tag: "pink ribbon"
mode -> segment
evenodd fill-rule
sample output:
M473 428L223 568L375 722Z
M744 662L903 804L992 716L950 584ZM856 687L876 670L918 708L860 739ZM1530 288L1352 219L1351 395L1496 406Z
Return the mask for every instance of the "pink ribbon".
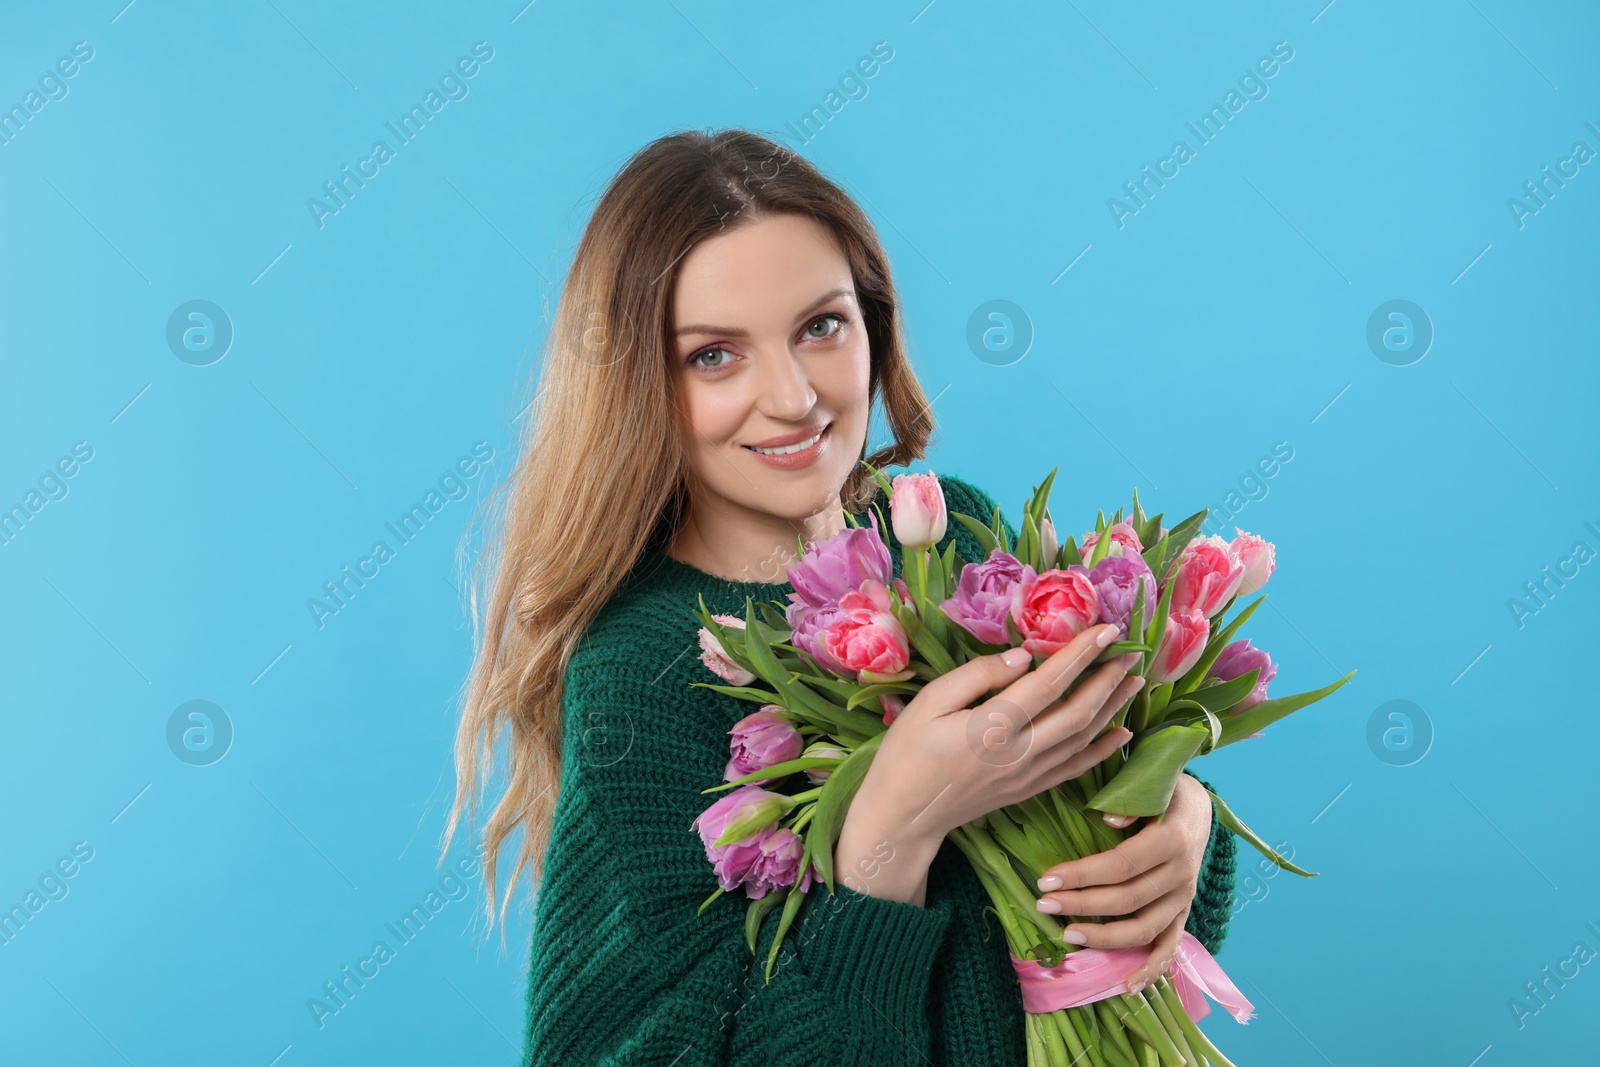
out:
M1067 953L1061 963L1053 967L1009 953L1021 987L1025 1011L1037 1014L1089 1004L1128 991L1126 976L1148 959L1148 947L1112 949L1082 948ZM1220 1003L1242 1025L1254 1016L1253 1005L1231 981L1201 942L1192 934L1184 930L1175 960L1167 972L1185 1010L1196 1022L1211 1012L1206 996Z

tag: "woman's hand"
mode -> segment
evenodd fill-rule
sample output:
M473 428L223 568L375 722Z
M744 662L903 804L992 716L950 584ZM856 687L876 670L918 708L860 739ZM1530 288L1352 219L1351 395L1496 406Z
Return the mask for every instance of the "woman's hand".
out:
M851 807L881 826L896 826L902 839L912 835L937 843L956 827L1083 774L1128 740L1132 733L1120 727L1101 732L1144 682L1126 675L1137 653L1101 663L1065 701L1060 698L1119 632L1114 624L1087 628L1031 671L1032 656L1021 649L976 658L926 684L888 728Z
M1151 945L1146 961L1128 975L1129 989L1137 990L1167 971L1174 961L1191 907L1212 825L1212 804L1204 786L1189 774L1180 774L1170 803L1160 822L1148 821L1137 833L1108 851L1054 865L1043 872L1038 887L1046 891L1040 902L1040 911L1076 916L1128 916L1122 920L1103 923L1079 922L1068 925L1062 937L1071 943L1109 949Z

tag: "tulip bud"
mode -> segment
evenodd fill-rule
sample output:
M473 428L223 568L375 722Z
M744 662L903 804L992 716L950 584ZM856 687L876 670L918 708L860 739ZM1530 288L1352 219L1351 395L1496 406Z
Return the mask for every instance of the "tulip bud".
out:
M929 548L944 538L947 528L947 514L945 498L937 476L932 474L900 474L892 479L891 512L891 524L894 534L904 549L913 551Z

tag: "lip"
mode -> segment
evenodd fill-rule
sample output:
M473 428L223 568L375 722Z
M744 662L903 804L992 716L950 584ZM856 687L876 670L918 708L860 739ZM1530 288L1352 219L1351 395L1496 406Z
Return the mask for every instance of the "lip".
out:
M747 444L746 448L778 448L804 441L816 435L830 424L826 423L817 425L799 432Z
M751 446L745 446L757 460L769 466L782 470L799 470L814 464L829 446L831 441L831 423L824 426L816 443L803 451L782 455L771 455L755 452ZM792 439L788 443L798 443L806 438ZM809 433L814 436L819 432L814 430ZM760 447L782 447L764 445Z

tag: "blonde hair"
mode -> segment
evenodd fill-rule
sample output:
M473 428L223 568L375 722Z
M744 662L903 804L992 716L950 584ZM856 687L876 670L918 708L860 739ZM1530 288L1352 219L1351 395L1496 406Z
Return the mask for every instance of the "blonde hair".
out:
M763 217L786 212L809 217L831 229L848 259L870 346L870 402L881 399L893 442L865 457L877 468L921 459L934 428L926 397L910 366L887 257L868 218L848 196L792 150L753 132L735 130L679 132L657 139L633 154L607 186L582 234L542 352L538 391L524 418L518 463L484 503L494 530L472 568L470 606L476 653L464 690L455 750L456 792L441 851L448 851L464 809L474 824L505 731L505 788L481 828L488 926L494 926L499 852L513 830L523 828L520 851L498 908L503 932L505 912L524 867L539 886L561 777L563 677L580 636L645 549L668 543L685 513L691 476L680 438L685 424L669 349L676 264L701 240ZM858 464L840 491L845 509L859 512L873 496L869 473Z

